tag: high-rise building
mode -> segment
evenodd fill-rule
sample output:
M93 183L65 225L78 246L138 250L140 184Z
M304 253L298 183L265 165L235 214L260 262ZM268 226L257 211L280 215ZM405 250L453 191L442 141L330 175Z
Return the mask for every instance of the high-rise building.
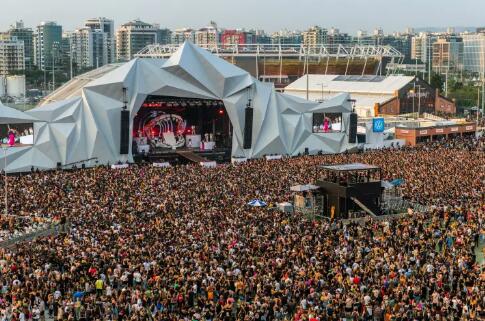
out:
M42 22L38 27L37 25L36 32L34 38L34 64L41 70L45 70L50 69L53 64L53 59L57 60L60 55L61 46L62 38L62 26L61 26L54 22Z
M406 28L404 33L408 35L414 35L415 33L415 32L414 28L410 27L408 27Z
M224 48L224 46L236 45L243 46L249 44L256 44L256 32L252 31L238 30L233 30L227 29L222 32L221 37L221 44Z
M386 46L390 46L394 48L404 55L404 59L403 63L411 63L412 36L408 34L403 34L401 35L388 35L382 37L381 44Z
M378 28L374 29L372 37L373 43L371 44L376 45L383 45L383 41L385 36L382 28Z
M206 48L216 47L220 41L219 36L219 31L216 24L212 22L211 21L211 25L200 29L195 32L195 43L199 46Z
M0 41L0 75L7 75L14 71L19 71L25 69L24 44L22 41L17 41Z
M169 28L158 29L158 43L163 45L170 44L171 44L171 40L172 32Z
M354 43L362 45L371 45L375 43L375 41L374 37L369 36L366 30L358 30L356 34L356 37L351 41Z
M446 32L448 35L452 35L456 33L456 31L454 27L448 27Z
M256 43L259 44L271 44L272 42L271 36L267 34L266 34L264 30L256 30L255 33L256 39Z
M346 33L341 33L339 29L332 27L329 31L327 37L327 43L332 46L335 46L341 44L346 44L351 43L352 40L350 36Z
M454 73L458 72L462 70L463 64L463 40L461 37L451 36L445 36L439 37L435 43L433 43L432 60L432 66L433 70L437 73L443 74Z
M302 33L303 41L303 45L306 46L313 47L318 45L327 44L328 40L327 38L328 34L327 30L323 28L318 26L313 26L315 27L312 27L308 30Z
M127 61L132 59L134 55L149 45L158 43L159 28L151 24L143 22L139 20L135 20L124 24L116 31L116 61Z
M185 41L189 41L193 43L195 43L195 32L193 29L187 28L180 28L182 29L177 29L172 32L171 37L171 43L174 44L181 44L185 42Z
M368 35L367 31L363 30L358 30L356 34L357 38L364 38L368 36Z
M463 41L463 51L464 61L463 66L464 70L474 73L482 77L485 77L485 33L478 33L474 34L468 34L462 35Z
M25 27L23 21L19 21L14 24L10 28L8 32L10 39L11 40L23 41L24 46L25 69L32 69L34 61L34 56L33 33L33 29Z
M62 35L61 46L60 45L62 56L62 61L65 62L70 58L72 49L71 46L71 39L73 32L71 31L63 31Z
M108 54L109 42L107 33L100 29L92 29L88 27L84 27L76 30L71 34L70 38L71 50L73 62L79 70L90 68L96 68L108 63L109 59Z
M382 28L376 28L375 30L374 28L373 35L374 36L382 37L384 36L384 32Z
M411 38L411 47L410 56L411 60L417 61L422 63L426 63L430 62L430 58L432 54L432 44L436 41L435 37L427 33L421 33L418 35L416 35Z
M113 63L115 60L115 43L114 20L103 17L98 18L92 18L85 21L85 26L91 29L94 33L99 34L99 31L105 33L106 41L105 48L98 48L96 51L100 52L103 51L103 56L106 55L106 62L105 62L99 66L106 64ZM100 42L95 44L99 47Z
M276 44L281 45L284 50L285 46L286 45L300 45L302 42L302 35L300 32L296 31L281 30L281 31L273 33L271 37L272 39L272 44Z

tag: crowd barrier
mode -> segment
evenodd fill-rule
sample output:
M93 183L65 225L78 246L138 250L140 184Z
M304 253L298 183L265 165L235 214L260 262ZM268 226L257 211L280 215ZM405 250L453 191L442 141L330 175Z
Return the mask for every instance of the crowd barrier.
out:
M53 235L57 235L61 233L69 233L71 226L71 222L67 222L63 224L55 224L45 229L40 230L30 233L14 238L0 242L0 248L6 248L10 249L15 247L15 245L24 242L33 240L40 237L45 237Z

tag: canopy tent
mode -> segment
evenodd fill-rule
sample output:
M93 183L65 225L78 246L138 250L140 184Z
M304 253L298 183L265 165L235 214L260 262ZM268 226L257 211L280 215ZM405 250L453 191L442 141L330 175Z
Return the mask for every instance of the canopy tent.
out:
M29 123L38 122L39 120L23 112L13 108L5 106L0 101L0 124L25 124Z
M399 186L403 184L404 183L404 179L398 178L400 179L395 179L390 182L390 184L392 184L394 186Z
M281 202L283 203L278 203L277 206L280 211L287 213L291 213L293 210L293 205L291 203L287 202Z
M311 184L306 184L308 185L296 185L291 187L290 190L296 192L302 192L306 191L319 189L319 187Z
M262 207L267 206L267 203L261 200L256 199L251 201L247 204L250 206L257 207Z
M388 181L381 181L381 187L387 190L390 189L394 188L395 186Z

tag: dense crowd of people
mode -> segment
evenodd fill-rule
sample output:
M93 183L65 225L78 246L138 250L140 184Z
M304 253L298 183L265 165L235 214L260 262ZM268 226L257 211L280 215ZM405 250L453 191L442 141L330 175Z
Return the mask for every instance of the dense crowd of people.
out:
M194 165L159 168L134 165L127 169L115 170L104 167L68 172L33 173L9 179L10 196L9 211L12 215L49 215L71 221L72 229L67 233L19 244L15 251L0 249L0 320L125 320L374 320L479 320L485 317L485 271L476 261L475 250L485 227L485 160L484 141L462 139L408 148L368 151L364 153L300 157L274 161L256 160L236 166L224 165L209 169ZM290 185L313 183L318 177L317 165L358 162L381 166L386 180L401 178L405 182L399 187L406 198L429 206L431 210L390 221L368 220L361 224L309 219L297 213L287 214L270 208L276 203L291 200ZM245 205L256 197L269 203L268 208L253 208Z

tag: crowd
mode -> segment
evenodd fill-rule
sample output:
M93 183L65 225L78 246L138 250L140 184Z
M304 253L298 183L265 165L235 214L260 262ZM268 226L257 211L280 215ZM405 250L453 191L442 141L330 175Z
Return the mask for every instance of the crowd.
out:
M103 167L70 172L33 173L9 179L10 197L9 212L14 215L42 215L46 213L72 222L72 228L68 233L19 244L15 251L0 249L0 320L125 320L344 320L479 320L485 317L485 271L476 261L474 250L484 232L485 156L483 141L460 140L409 148L370 151L366 153L300 157L274 161L256 160L236 166L228 165L208 169L193 165L162 168L135 165L123 170L113 170ZM317 164L360 162L382 167L384 179L402 178L405 183L399 187L407 199L430 206L431 211L384 222L370 220L362 224L344 224L338 221L308 219L298 214L286 214L270 208L278 202L291 200L290 185L313 183L318 177ZM250 208L245 204L255 197L269 203L269 208Z

